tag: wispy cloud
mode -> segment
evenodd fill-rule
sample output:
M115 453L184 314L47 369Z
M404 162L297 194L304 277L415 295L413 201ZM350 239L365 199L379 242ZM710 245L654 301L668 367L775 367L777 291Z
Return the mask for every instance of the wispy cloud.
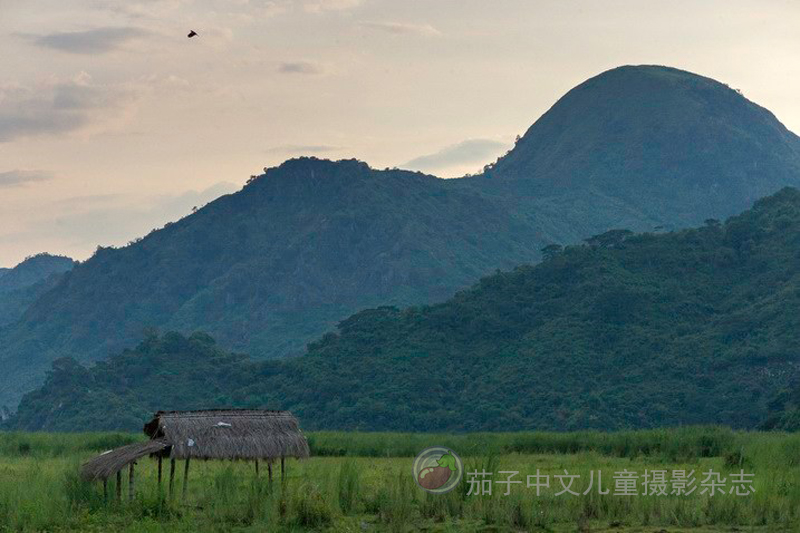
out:
M320 75L325 73L325 68L321 65L315 62L305 61L298 61L294 62L283 62L279 64L278 69L279 73L289 74Z
M362 21L358 23L363 27L393 34L413 34L427 36L435 36L442 35L440 31L429 24L416 24L387 21Z
M11 141L20 138L42 135L67 133L91 127L100 127L108 125L117 118L126 114L141 95L141 88L133 85L103 85L95 84L89 75L83 72L68 81L53 80L34 86L11 85L0 86L0 142Z
M46 181L47 180L52 179L53 175L51 173L39 170L28 170L16 169L4 172L0 172L0 188L4 187L19 186L34 182Z
M507 144L496 140L488 139L470 139L444 148L434 153L421 156L411 160L400 166L407 169L426 171L435 171L456 166L488 163L509 148Z
M84 31L64 32L58 32L39 36L23 35L29 39L38 46L69 53L90 55L101 54L122 48L128 42L152 35L149 31L134 27L103 27Z

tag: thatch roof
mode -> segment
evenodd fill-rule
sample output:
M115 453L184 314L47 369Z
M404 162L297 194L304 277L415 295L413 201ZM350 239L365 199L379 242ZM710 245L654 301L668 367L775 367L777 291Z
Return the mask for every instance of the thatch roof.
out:
M309 447L296 419L289 411L251 410L205 410L201 411L159 411L143 430L153 439L162 440L171 446L170 457L180 459L190 458L211 459L272 459L282 457L304 458L309 456Z
M80 470L82 477L88 481L101 479L105 480L129 464L144 456L160 452L169 446L164 440L150 440L135 443L111 450L105 452L83 464Z

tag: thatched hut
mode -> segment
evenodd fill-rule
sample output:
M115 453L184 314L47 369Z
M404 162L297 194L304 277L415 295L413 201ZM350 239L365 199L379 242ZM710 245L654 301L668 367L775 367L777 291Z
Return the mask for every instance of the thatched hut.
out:
M289 411L247 410L205 410L201 411L163 411L156 413L153 419L144 426L144 432L152 439L163 439L171 445L170 458L268 460L283 457L305 458L309 456L308 443L299 428L298 420Z
M228 409L224 410L179 411L159 411L144 427L144 432L149 436L150 440L107 451L84 464L81 469L82 478L89 480L102 480L106 491L108 478L116 473L118 498L120 493L122 468L129 467L129 497L133 496L134 463L147 455L158 459L158 481L160 487L162 476L162 458L170 458L170 494L173 490L175 473L175 460L185 460L183 491L186 495L190 459L218 459L254 461L257 475L259 471L259 461L267 462L270 482L273 462L281 461L281 478L285 477L285 458L308 458L309 447L296 419L289 411L279 411L248 409L244 410Z
M135 462L139 459L146 456L153 455L163 451L168 445L163 441L150 440L150 441L139 442L104 452L98 456L83 464L81 470L82 477L86 480L106 480L113 475L119 472L125 467Z

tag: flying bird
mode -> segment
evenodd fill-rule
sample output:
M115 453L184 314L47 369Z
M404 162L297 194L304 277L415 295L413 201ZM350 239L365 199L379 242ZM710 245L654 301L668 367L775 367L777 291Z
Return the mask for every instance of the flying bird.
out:
M191 38L198 35L194 30L191 30L187 36L189 38Z

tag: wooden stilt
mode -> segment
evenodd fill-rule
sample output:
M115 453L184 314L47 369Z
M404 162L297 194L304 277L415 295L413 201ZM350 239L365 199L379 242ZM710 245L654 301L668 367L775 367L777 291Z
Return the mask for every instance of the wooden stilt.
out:
M282 455L281 458L281 481L284 482L286 478L286 474L284 457Z
M186 498L188 487L188 475L189 471L190 459L188 456L185 461L183 491L182 495L184 499Z
M159 494L161 493L162 485L162 458L160 455L158 458L158 486Z
M129 501L133 501L135 492L134 469L135 462L131 462L129 466Z
M272 470L272 461L270 458L267 463L268 467L268 480L271 485L273 479Z
M107 479L103 479L103 492L104 502L107 502L108 498L108 483Z
M117 501L121 501L121 495L122 479L121 470L119 470L116 474L116 497Z
M169 497L172 498L174 489L175 471L176 466L176 462L175 458L171 458L170 464L170 468L169 491Z
M259 474L259 462L257 458L255 461L255 469L256 475L258 478Z

